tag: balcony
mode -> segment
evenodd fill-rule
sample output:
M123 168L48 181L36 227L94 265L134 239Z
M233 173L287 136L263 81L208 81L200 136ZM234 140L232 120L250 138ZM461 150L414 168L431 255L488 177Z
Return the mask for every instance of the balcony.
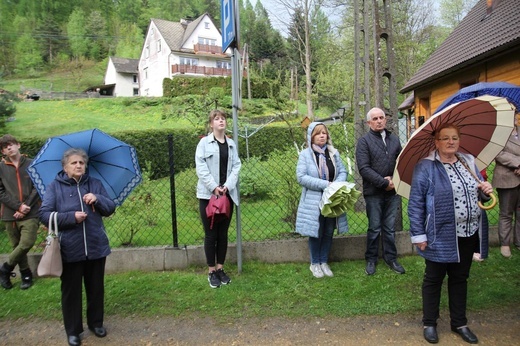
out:
M172 74L195 74L213 76L231 76L231 69L218 68L214 67L199 66L181 65L175 64L177 65L173 65L171 70Z
M204 44L195 44L194 46L194 50L195 54L211 54L215 55L226 56L226 54L222 53L222 47L220 46Z

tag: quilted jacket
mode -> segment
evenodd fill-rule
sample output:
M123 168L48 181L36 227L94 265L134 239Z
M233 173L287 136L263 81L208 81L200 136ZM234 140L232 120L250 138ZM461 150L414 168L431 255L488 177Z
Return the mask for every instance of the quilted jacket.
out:
M427 241L427 246L424 251L418 250L421 256L431 261L443 263L453 263L460 262L456 231L455 209L451 184L442 162L437 159L436 151L432 151L428 157L421 160L414 169L408 206L408 214L410 221L410 232L412 244ZM488 258L488 222L486 212L481 210L479 233L481 258ZM457 153L467 162L469 167L474 167L474 172L482 179L478 169L475 165L474 157L467 154Z
M296 169L298 183L302 186L302 191L297 211L295 231L303 236L318 237L319 231L319 220L320 212L319 203L322 197L323 191L329 184L328 180L324 180L319 177L318 164L310 143L312 132L315 126L322 123L314 122L309 125L307 139L309 146L300 153ZM332 161L335 167L335 174L334 181L346 181L347 177L347 172L338 152L329 141L327 146L329 154L333 159ZM337 218L337 228L339 233L344 233L348 232L348 225L346 213Z
M51 212L58 212L57 218L62 258L63 262L75 262L98 259L108 256L111 252L109 242L103 222L102 217L113 214L116 207L115 202L111 199L100 181L85 174L78 182L67 176L65 172L61 171L54 180L47 186L40 211L40 221L47 226ZM81 198L88 193L96 194L97 199L94 205L86 205ZM84 222L76 224L75 211L85 211L88 215Z

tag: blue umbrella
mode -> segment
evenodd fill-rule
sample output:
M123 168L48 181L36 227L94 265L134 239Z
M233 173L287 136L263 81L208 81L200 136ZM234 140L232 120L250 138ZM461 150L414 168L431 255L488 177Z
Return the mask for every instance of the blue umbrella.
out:
M450 105L456 103L485 95L491 95L505 98L514 105L517 111L520 111L520 86L505 82L482 82L460 89L459 91L448 98L437 108L434 114L439 112Z
M88 165L88 171L89 175L101 180L108 194L117 205L121 205L124 200L141 181L142 177L135 148L97 129L83 131L49 138L39 152L27 170L42 199L47 185L55 179L57 173L63 169L61 161L64 152L71 148L81 148L85 150L89 158Z

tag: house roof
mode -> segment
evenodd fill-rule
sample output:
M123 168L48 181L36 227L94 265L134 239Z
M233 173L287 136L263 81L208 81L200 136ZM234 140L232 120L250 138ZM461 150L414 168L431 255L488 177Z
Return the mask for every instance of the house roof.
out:
M114 65L116 72L121 73L130 73L134 74L138 72L138 67L139 59L117 58L119 57L110 57L111 60Z
M446 39L417 72L405 85L399 92L404 93L408 92L418 87L447 75L459 69L490 58L498 54L503 53L512 47L520 47L520 13L518 0L494 0L491 13L487 13L486 0L480 0Z
M161 19L150 19L154 22L169 48L173 51L181 51L182 47L185 42L191 35L200 23L205 16L210 16L206 13L205 13L196 19L192 21L188 22L189 21L174 22Z
M401 110L406 110L412 108L414 105L414 100L415 100L414 96L414 92L412 92L401 104L400 106L399 104L398 110L403 111Z

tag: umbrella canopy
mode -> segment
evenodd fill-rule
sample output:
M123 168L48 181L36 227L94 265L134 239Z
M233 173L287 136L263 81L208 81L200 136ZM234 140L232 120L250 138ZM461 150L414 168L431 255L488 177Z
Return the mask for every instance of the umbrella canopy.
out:
M402 196L408 198L414 169L419 160L427 156L435 148L435 141L434 132L439 125L445 123L452 123L458 126L461 136L459 152L472 154L475 158L479 170L486 168L504 147L514 127L515 112L512 105L504 97L482 96L473 99L454 104L435 114L414 132L398 157L393 176L393 180L396 187L396 192Z
M437 109L435 113L439 112L450 105L463 101L485 95L503 97L507 98L509 102L513 104L518 112L520 112L520 86L504 82L481 82L461 89L443 102Z
M61 162L63 154L68 148L83 148L89 157L88 170L89 175L100 180L111 198L117 205L121 205L124 200L141 181L142 177L135 148L97 129L83 131L49 138L39 152L27 170L42 199L45 193L46 186L55 179L57 173L63 169Z

